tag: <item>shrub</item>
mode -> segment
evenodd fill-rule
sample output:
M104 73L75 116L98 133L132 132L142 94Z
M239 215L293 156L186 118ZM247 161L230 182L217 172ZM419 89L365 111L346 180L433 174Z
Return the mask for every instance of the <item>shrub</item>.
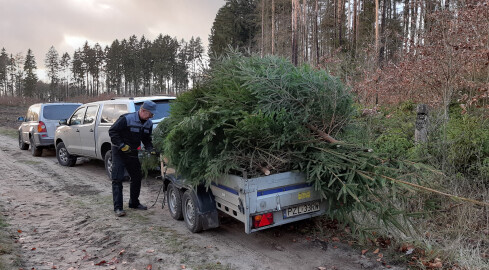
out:
M387 154L391 158L403 158L408 156L408 152L414 145L412 141L407 139L404 134L396 133L390 133L382 135L375 140L375 145L377 150L382 153Z

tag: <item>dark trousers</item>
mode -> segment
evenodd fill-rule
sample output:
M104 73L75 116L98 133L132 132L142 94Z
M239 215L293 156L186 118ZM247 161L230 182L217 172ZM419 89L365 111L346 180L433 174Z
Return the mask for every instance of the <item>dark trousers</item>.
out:
M123 183L122 183L126 169L131 178L130 187L130 194L129 207L136 207L140 204L139 199L142 175L141 165L136 151L127 154L113 146L112 149L112 171L111 175L112 183L112 191L113 195L114 211L118 209L123 210Z

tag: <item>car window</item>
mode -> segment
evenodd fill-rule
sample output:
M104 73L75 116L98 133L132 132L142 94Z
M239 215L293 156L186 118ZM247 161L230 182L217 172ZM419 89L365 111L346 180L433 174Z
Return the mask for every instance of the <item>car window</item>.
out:
M119 116L128 112L127 105L125 104L105 104L103 108L101 118L101 123L114 123L119 117Z
M83 124L89 124L94 122L96 117L98 107L96 106L88 106L86 111L84 119Z
M154 119L160 119L169 116L170 104L169 100L154 100L157 106L157 113L151 118ZM135 110L138 111L141 106L144 103L140 102L142 103L135 103Z
M86 108L87 107L82 107L84 108L81 108L76 111L75 112L70 119L69 124L70 125L77 125L81 124L83 119Z
M48 105L44 106L43 111L43 117L44 119L53 120L60 120L69 118L70 116L79 105L74 104L74 105L67 104L63 105L59 104L61 105Z
M26 121L38 121L39 119L39 117L40 105L34 105L29 107L26 117Z

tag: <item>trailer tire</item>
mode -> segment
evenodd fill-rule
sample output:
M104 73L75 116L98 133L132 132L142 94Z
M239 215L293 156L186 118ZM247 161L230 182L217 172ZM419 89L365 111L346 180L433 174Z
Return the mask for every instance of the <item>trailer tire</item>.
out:
M202 228L201 218L199 214L198 213L198 203L194 196L192 196L192 190L187 190L183 195L183 201L182 207L184 219L187 227L191 232L196 233L202 231L203 227Z
M170 183L167 188L167 203L170 215L171 215L173 219L177 220L181 220L183 219L182 206L182 192L171 183Z

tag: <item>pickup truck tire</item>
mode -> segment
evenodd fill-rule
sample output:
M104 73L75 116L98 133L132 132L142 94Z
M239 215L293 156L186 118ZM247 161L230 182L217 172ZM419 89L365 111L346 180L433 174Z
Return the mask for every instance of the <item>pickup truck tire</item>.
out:
M27 150L29 148L29 144L24 143L24 142L20 133L19 134L19 148L22 150Z
M183 219L182 206L182 192L171 183L170 183L167 188L167 203L170 215L171 215L173 219L177 220L181 220Z
M105 153L104 159L105 169L109 178L110 181L111 179L111 174L113 166L112 159L112 152L113 151L109 150Z
M41 156L42 154L42 148L37 147L35 146L33 138L31 136L30 140L30 144L32 156Z
M60 165L64 166L73 167L76 163L77 158L74 156L70 155L65 146L63 142L61 142L56 145L56 156Z
M187 190L183 195L183 202L182 207L184 219L185 222L187 227L191 232L196 233L202 231L203 227L202 228L201 218L199 214L198 213L198 203L192 194L192 190Z

